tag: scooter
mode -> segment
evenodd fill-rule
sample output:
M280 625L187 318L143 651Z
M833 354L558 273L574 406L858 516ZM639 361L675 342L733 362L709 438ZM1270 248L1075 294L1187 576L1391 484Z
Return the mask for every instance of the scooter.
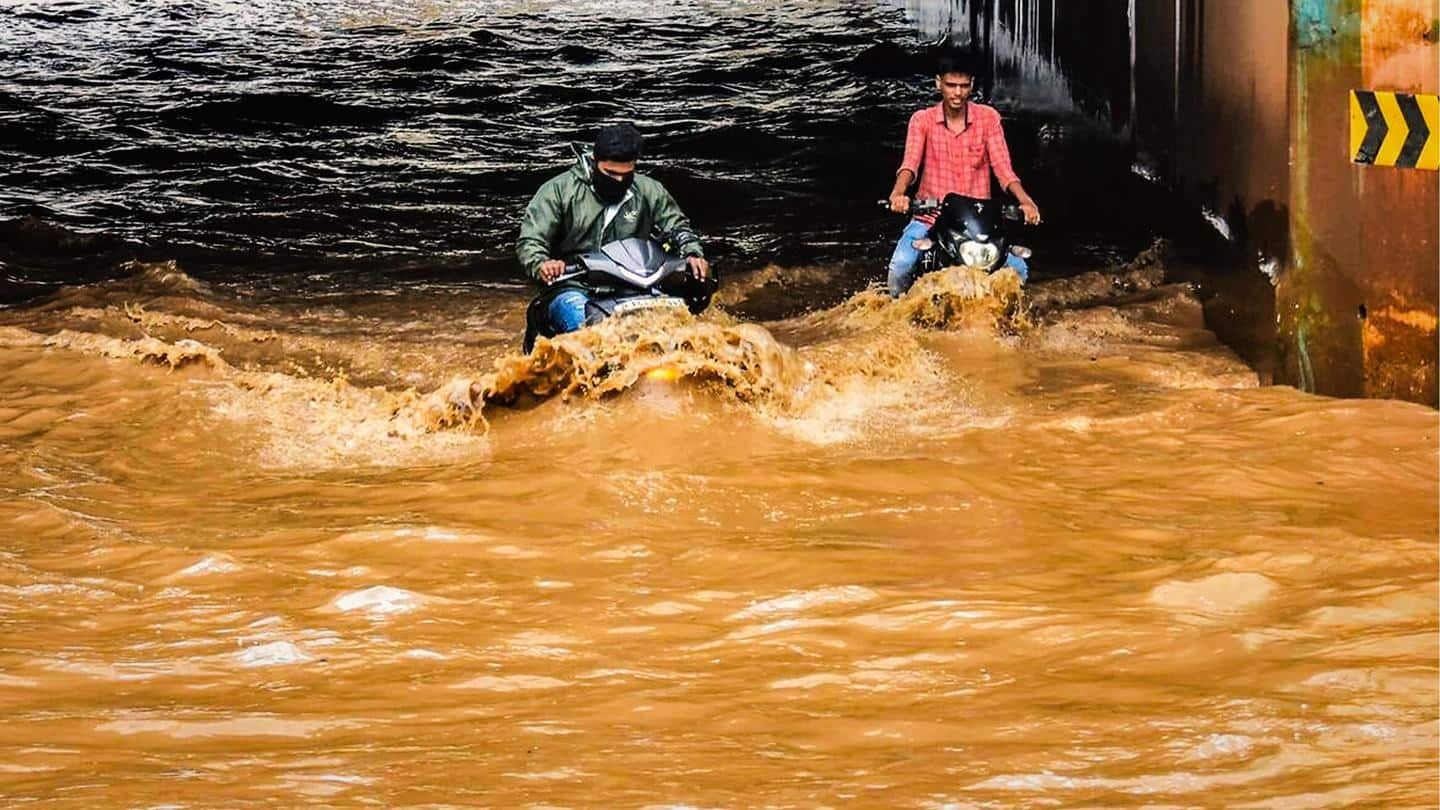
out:
M912 243L918 252L917 268L921 274L959 265L987 272L994 272L1007 263L1014 267L1024 282L1028 275L1028 260L1033 254L1028 247L1007 243L1000 220L1020 220L1022 216L1019 207L952 193L940 201L930 198L913 200L908 213L913 216L938 212L938 216L926 235ZM879 205L889 208L889 200L880 200Z
M578 287L588 292L585 326L592 326L608 318L661 309L687 309L695 315L707 308L720 283L713 271L705 279L698 279L689 271L686 257L673 252L670 247L685 242L689 234L677 233L650 239L632 237L607 243L596 250L576 257L552 283L531 302L527 309L527 324L523 346L524 353L531 352L538 336L555 337L556 333L549 321L548 310L551 300L562 290Z

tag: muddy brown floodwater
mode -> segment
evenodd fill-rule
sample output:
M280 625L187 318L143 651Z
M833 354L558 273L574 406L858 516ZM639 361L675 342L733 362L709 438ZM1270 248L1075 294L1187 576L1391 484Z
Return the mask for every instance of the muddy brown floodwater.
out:
M865 290L832 307L759 323L737 316L753 298L828 268L773 268L731 281L718 308L696 321L627 320L542 345L533 359L517 356L524 293L438 285L291 297L209 286L168 265L139 266L122 281L68 288L43 303L0 313L0 798L8 805L171 807L345 805L699 807L1422 807L1437 798L1437 412L1410 403L1327 399L1267 386L1202 328L1199 303L1144 257L1136 263L1018 290L1012 277L930 276L900 304Z

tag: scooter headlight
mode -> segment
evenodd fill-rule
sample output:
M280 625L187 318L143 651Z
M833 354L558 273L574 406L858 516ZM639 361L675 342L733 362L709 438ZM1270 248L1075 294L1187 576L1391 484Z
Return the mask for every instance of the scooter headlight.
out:
M960 248L960 258L965 266L980 269L987 269L995 264L999 257L999 250L994 244L971 241L965 241Z

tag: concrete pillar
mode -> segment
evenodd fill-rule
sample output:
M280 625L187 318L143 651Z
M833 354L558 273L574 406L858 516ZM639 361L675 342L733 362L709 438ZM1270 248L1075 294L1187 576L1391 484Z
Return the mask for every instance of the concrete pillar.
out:
M1435 37L1440 23L1435 0L1294 0L1291 4L1290 117L1291 257L1279 279L1276 301L1280 378L1307 390L1342 396L1393 397L1440 405L1437 395L1437 299L1440 293L1440 172L1352 163L1349 120L1350 90L1385 90L1436 94L1440 73Z
M1207 323L1256 367L1263 380L1290 384L1318 394L1401 398L1438 406L1436 316L1440 282L1440 175L1433 171L1354 164L1350 128L1350 91L1383 90L1435 94L1440 76L1437 0L1137 0L1137 139L1166 156L1167 168L1185 194L1224 223L1234 249L1224 265L1204 269Z
M1277 365L1276 282L1290 257L1290 202L1288 84L1289 12L1279 0L1152 0L1140 21L1152 31L1148 60L1155 70L1148 81L1149 104L1140 110L1151 132L1172 131L1171 172L1190 199L1227 233L1233 249L1220 264L1205 271L1207 324L1256 368L1263 382L1292 382Z

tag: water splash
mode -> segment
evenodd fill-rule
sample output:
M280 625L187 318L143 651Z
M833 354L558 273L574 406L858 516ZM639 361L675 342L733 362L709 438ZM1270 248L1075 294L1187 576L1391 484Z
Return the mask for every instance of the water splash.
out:
M766 326L738 321L718 307L700 319L685 313L640 313L538 343L530 355L502 349L485 373L466 372L466 353L409 352L404 341L377 355L370 343L306 334L295 325L255 319L253 311L226 312L224 300L199 287L181 296L131 280L67 292L42 309L52 334L11 327L4 333L6 344L44 345L187 372L217 418L249 426L247 435L263 438L257 454L271 466L326 466L357 463L390 466L418 456L435 459L486 452L484 436L500 411L524 411L552 401L582 403L604 401L646 384L697 391L711 408L735 406L778 432L807 443L826 445L908 428L921 412L949 425L992 419L935 392L951 387L927 336L939 332L964 333L1013 345L1037 328L1036 314L1099 302L1151 288L1163 281L1163 243L1126 265L1026 289L1013 271L985 272L955 267L922 276L906 295L892 300L881 288L867 288L830 307ZM387 380L356 382L338 367L393 364ZM127 297L134 288L151 296L132 303ZM179 314L203 305L204 318ZM420 383L402 382L422 370Z
M923 275L908 294L895 301L878 288L865 289L835 307L801 317L797 323L832 338L802 353L778 341L770 331L756 324L733 323L723 315L700 320L681 312L646 313L608 320L587 329L538 342L532 354L502 356L491 373L477 380L456 379L425 399L429 422L441 427L482 426L486 407L527 407L549 398L602 399L629 389L646 379L686 380L773 415L803 413L828 393L850 388L852 379L897 380L925 376L923 353L912 334L895 336L896 329L978 330L990 334L1014 333L1028 328L1019 276L1009 269L992 274L960 267Z

